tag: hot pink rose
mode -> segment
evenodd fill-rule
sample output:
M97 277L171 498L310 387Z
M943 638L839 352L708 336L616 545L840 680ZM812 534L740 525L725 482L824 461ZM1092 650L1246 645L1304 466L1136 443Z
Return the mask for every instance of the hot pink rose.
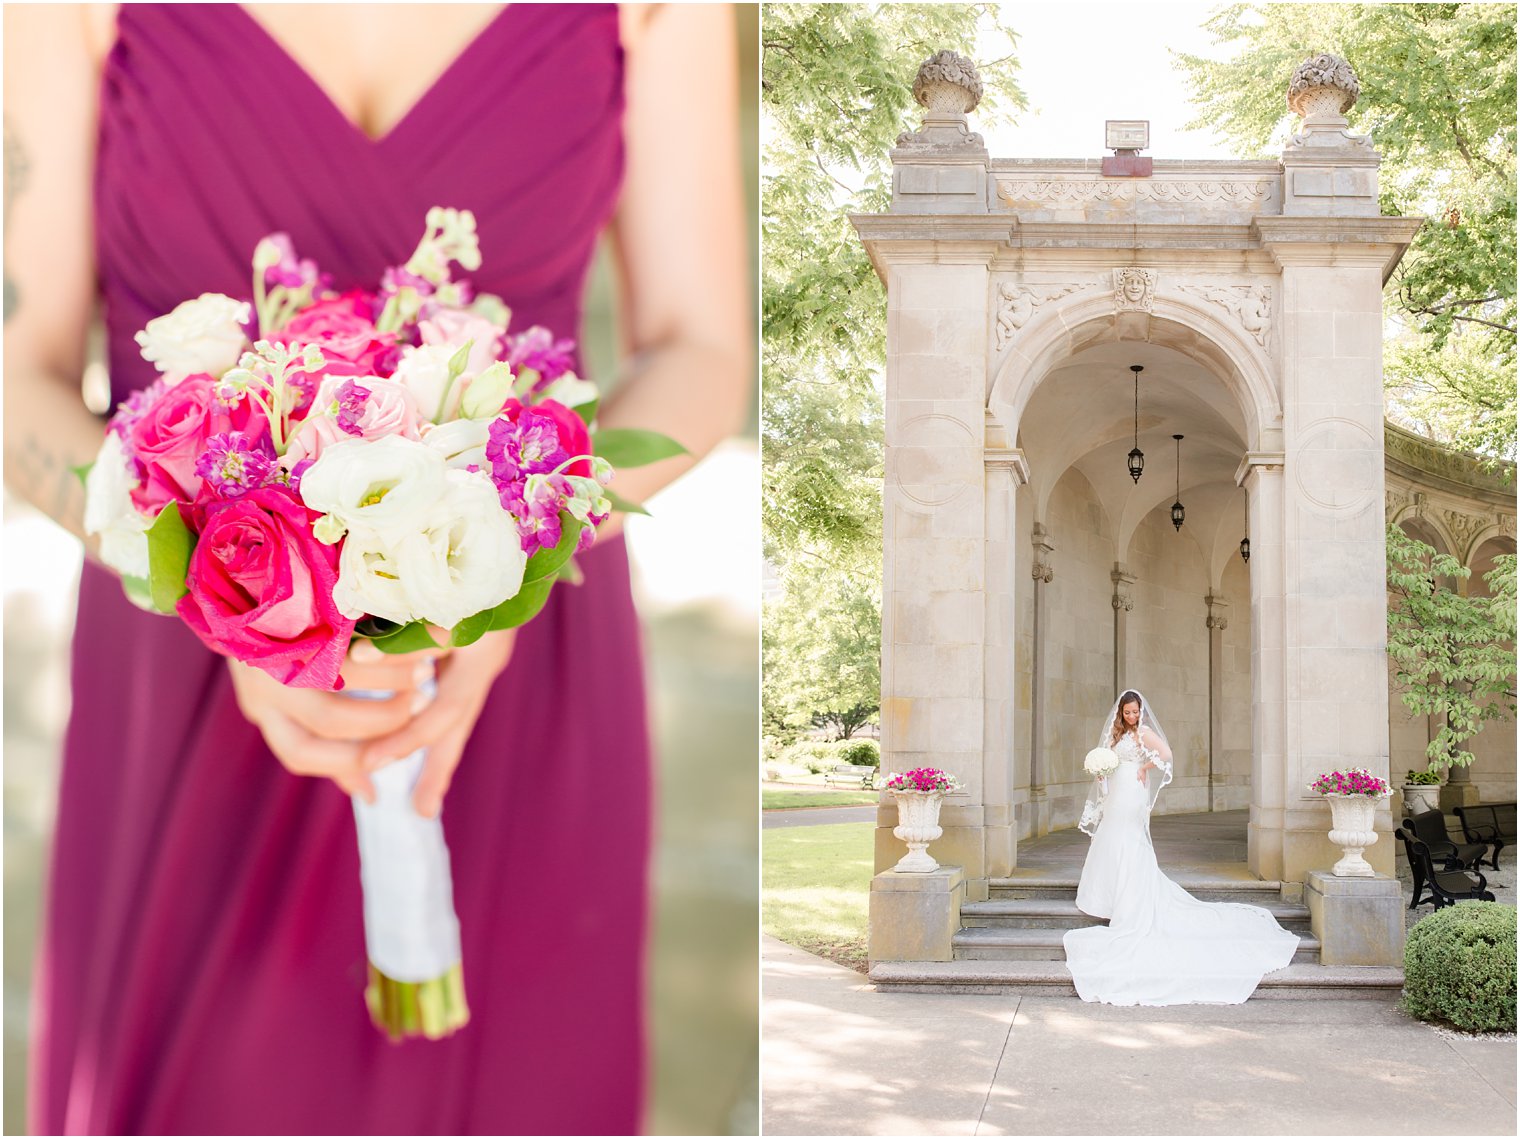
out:
M191 376L162 392L125 431L122 442L129 456L139 464L140 485L131 491L132 504L144 514L155 515L169 500L192 501L197 497L202 481L195 473L196 462L212 435L239 430L253 440L268 430L267 419L257 405L246 399L230 409L215 397L215 379L205 374Z
M389 375L393 370L399 354L396 333L378 333L371 317L372 303L364 293L354 291L335 298L315 302L296 315L274 339L285 345L315 345L321 349L326 360L322 372L335 376Z
M545 400L533 406L533 410L549 415L553 418L561 444L571 456L588 455L593 453L588 430L585 423L576 412L555 400ZM572 475L591 477L591 467L589 461L583 460L571 465L564 473Z
M355 377L330 377L324 380L311 412L292 437L282 464L292 470L303 459L317 459L328 444L354 438L371 439L394 435L418 441L424 420L412 391L401 384L371 376Z
M343 686L338 674L356 622L342 616L332 600L338 573L339 547L322 545L311 533L316 514L310 511L285 487L267 486L210 506L187 572L188 593L177 602L178 613L212 650L260 668L288 686L336 690Z

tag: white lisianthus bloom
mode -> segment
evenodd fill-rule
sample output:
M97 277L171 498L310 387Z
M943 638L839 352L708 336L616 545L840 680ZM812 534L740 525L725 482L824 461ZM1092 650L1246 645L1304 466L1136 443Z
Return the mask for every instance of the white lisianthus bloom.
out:
M448 471L448 494L432 514L428 528L398 545L395 559L402 587L417 618L450 629L465 618L494 607L516 595L521 587L527 561L515 521L501 507L495 486L483 472Z
M401 571L395 547L384 541L373 531L361 527L348 533L339 558L339 575L333 590L334 603L344 616L357 620L368 614L401 624L410 623L415 617L401 580Z
M446 465L451 469L465 470L472 466L485 470L490 466L485 455L491 419L460 419L428 428L423 435L423 442L443 456Z
M448 405L439 416L439 407L448 384L449 362L459 348L445 344L408 347L403 351L391 380L411 389L424 416L444 420L452 418L456 412L464 386L464 377L456 379L449 395Z
M346 529L372 531L383 545L392 545L423 529L446 489L442 455L420 442L395 435L372 440L353 440L331 443L301 478L300 494L307 507L335 517Z
M145 533L153 521L135 510L129 492L139 484L119 437L115 432L109 432L86 479L86 498L83 523L87 534L100 535L100 555L106 564L125 576L147 579L149 575L148 545Z
M572 409L589 403L598 398L598 388L592 383L582 379L572 372L566 372L551 383L537 398L554 400Z
M168 314L150 321L135 337L142 355L174 383L191 374L205 373L218 377L235 365L247 344L243 324L250 319L251 309L248 304L220 294L206 293L193 300L183 302Z

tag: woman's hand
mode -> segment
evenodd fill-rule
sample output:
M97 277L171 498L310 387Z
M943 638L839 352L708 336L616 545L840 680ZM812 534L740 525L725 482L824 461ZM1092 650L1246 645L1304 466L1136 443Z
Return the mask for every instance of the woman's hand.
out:
M435 818L492 684L511 658L517 630L508 629L487 634L472 645L451 651L437 663L437 696L430 702L419 701L417 714L378 738L373 738L360 749L359 766L367 781L368 773L411 754L420 747L429 749L413 795L413 806L423 817Z
M293 774L329 777L346 793L374 802L374 789L360 760L364 743L399 731L428 701L419 688L445 650L391 656L383 653L367 641L358 641L343 664L341 674L348 688L394 692L387 700L369 701L326 691L288 687L261 670L230 659L228 664L240 710L260 731L275 757Z

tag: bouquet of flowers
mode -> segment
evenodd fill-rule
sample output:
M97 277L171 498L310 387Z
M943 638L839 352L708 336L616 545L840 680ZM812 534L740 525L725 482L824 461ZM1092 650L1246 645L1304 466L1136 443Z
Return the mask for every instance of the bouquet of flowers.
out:
M490 631L520 626L541 611L556 580L576 580L574 560L613 509L639 510L606 488L615 470L683 453L679 444L652 432L596 428L597 389L572 372L573 344L538 326L509 334L510 311L501 300L451 276L451 263L473 272L482 263L472 213L434 207L412 258L386 271L377 290L341 292L280 233L260 240L253 254L252 302L207 293L148 323L136 339L161 378L118 405L96 460L87 472L86 530L100 536L101 558L121 573L128 596L145 608L180 616L212 650L261 669L290 686L340 690L339 670L355 638L396 654L437 645L430 628L446 630L449 645L464 647ZM424 759L421 751L375 773L376 804L356 801L371 982L366 995L374 1021L393 1037L447 1035L468 1021L447 851L439 820L418 817L408 800Z
M1344 772L1338 771L1322 774L1307 786L1309 790L1324 795L1351 795L1378 798L1391 794L1391 787L1386 781L1363 768L1351 768Z
M913 769L892 775L883 786L890 792L931 792L949 793L960 790L962 785L954 775L938 769L925 767Z
M1117 755L1112 749L1105 747L1097 747L1088 752L1084 760L1083 767L1086 772L1096 777L1105 777L1116 770L1119 762Z

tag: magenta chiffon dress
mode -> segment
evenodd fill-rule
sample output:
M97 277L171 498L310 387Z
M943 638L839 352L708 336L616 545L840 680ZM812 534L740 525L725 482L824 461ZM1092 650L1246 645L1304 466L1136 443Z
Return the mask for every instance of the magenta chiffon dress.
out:
M639 641L622 542L611 539L583 556L584 585L557 588L545 612L522 631L466 750L444 808L472 1022L447 1041L391 1044L368 1022L359 876L351 804L331 782L287 774L238 711L226 666L178 620L136 611L108 573L85 567L73 656L73 695L37 985L29 1113L33 1132L216 1134L636 1133L644 1079L641 1005L649 818L649 761ZM236 5L126 5L102 86L94 220L116 400L155 377L132 339L148 320L205 291L248 297L251 253L260 236L283 230L343 288L376 285L383 270L408 258L433 204L474 210L484 264L473 280L510 304L515 329L537 323L576 336L589 259L618 196L623 166L623 62L615 6L511 6L501 11L388 136L371 142L252 18Z

